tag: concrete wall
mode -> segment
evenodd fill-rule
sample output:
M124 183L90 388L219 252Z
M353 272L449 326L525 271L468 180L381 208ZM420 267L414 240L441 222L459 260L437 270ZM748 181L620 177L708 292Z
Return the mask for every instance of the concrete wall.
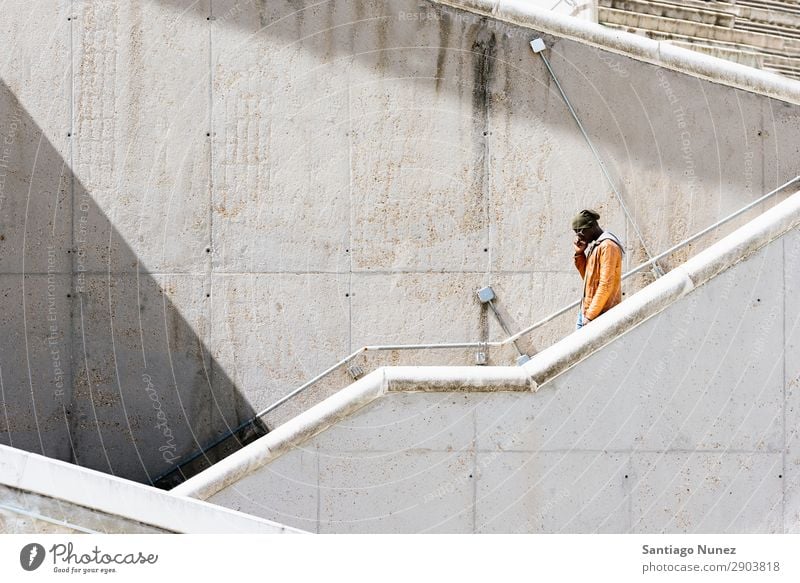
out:
M800 441L797 436L799 363L796 357L800 312L792 300L798 292L797 266L800 262L800 229L795 229L703 285L539 388L538 392L476 393L405 392L388 394L209 498L211 502L319 532L596 532L755 533L800 532Z
M1 60L0 140L3 145L0 263L4 325L9 332L0 342L4 412L0 417L1 442L146 482L171 466L164 453L188 453L364 344L490 339L502 334L473 296L478 286L493 284L514 328L527 324L576 298L581 284L571 265L569 218L582 207L596 207L607 227L628 242L627 267L645 259L640 245L528 40L537 32L413 0L332 0L321 4L295 0L150 0L133 4L96 0L31 3L15 0L6 3L8 51ZM553 67L626 198L649 247L657 252L798 173L798 107L684 75L548 35ZM470 364L472 352L394 353L361 364ZM342 372L271 420L287 418L350 380ZM533 336L529 350L541 349L572 329L571 314ZM514 355L495 351L490 362L506 364ZM649 280L642 275L625 290L630 294Z

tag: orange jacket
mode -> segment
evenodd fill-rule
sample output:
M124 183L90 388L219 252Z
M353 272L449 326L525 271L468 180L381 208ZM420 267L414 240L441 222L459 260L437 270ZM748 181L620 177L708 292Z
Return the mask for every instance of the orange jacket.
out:
M585 253L575 253L573 262L584 280L584 286L582 306L583 315L588 319L592 320L621 302L621 290L622 256L624 252L616 237L610 233L603 233L594 244L588 247L588 260Z

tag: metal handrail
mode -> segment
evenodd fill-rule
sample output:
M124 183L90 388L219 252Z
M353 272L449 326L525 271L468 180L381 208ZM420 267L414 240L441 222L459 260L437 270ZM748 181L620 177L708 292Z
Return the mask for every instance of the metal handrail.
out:
M793 184L800 180L800 174L787 182L724 218L684 240L649 260L643 263L629 271L622 276L622 280L626 279L630 276L635 274L661 259L679 250L695 241L711 231L732 220ZM503 341L502 344L513 341L546 323L580 304L580 300L576 301L512 336Z
M500 347L513 342L579 305L581 300L576 300L524 329L500 341L423 344L368 345L360 348L261 411L252 418L215 440L208 446L183 460L177 465L179 467L199 457L238 431L253 423L262 416L272 411L306 389L329 375L363 353L371 351L406 350L453 349L493 347ZM690 244L711 231L725 224L800 180L800 174L789 181L715 223L671 247L665 251L627 272L622 276L623 280ZM162 478L176 470L170 470L158 478Z
M346 364L362 353L370 351L405 350L450 349L477 348L482 347L500 347L511 343L579 305L581 300L576 300L519 332L500 341L429 344L413 344L364 346L338 362L260 412L255 417L260 417L272 411L296 395ZM800 174L789 181L715 223L673 246L665 251L627 272L622 276L623 280L690 244L711 231L727 223L793 184L800 181Z

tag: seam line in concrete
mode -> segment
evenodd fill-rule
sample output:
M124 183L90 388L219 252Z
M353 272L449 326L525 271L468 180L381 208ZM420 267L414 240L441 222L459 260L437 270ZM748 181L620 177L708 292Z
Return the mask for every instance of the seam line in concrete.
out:
M477 533L478 526L477 523L477 511L478 481L479 477L478 470L478 455L477 440L478 432L477 413L476 408L473 408L471 414L473 423L472 459L473 457L472 488L472 496L473 500L471 516L472 520L472 532Z
M780 450L774 449L770 450L714 449L638 449L622 448L618 449L560 448L534 450L510 449L496 449L476 448L475 452L479 454L523 454L527 455L548 454L557 454L561 455L574 453L587 454L645 454L660 455L664 454L701 455L744 455L753 456L757 455L774 456L781 454ZM414 448L390 449L349 449L345 448L329 449L323 447L318 449L319 453L326 455L346 453L394 454L407 453L440 453L444 454L465 453L469 452L469 446L458 449Z
M486 275L486 271L425 270L406 270L392 271L388 270L364 271L318 271L314 270L302 271L254 271L244 272L215 270L212 275L219 277L231 276L292 275L300 276L317 275L366 275L385 276L408 275L467 275L482 276ZM148 275L160 277L165 276L184 276L205 277L209 276L209 271L150 271L145 270L115 271L97 271L87 270L80 272L86 276L100 276L107 277L109 273L113 277ZM492 270L492 276L555 274L572 275L573 272L566 270L536 270L532 271L518 270ZM48 276L52 273L32 271L20 272L0 272L0 276ZM72 271L56 271L51 274L58 276L72 276Z
M349 209L348 218L349 222L348 237L348 248L349 252L348 265L348 353L352 353L353 319L352 306L353 291L352 286L353 264L353 254L354 256L352 232L354 227L353 214L354 205L353 200L353 136L352 113L352 91L350 83L350 78L348 73L347 82L348 116L348 128L347 132L348 142L348 197Z
M69 304L69 346L67 351L69 358L69 386L71 387L68 402L64 405L65 423L70 442L72 463L78 463L75 442L73 438L73 431L76 421L70 422L70 418L67 414L67 405L71 412L74 408L75 362L74 346L75 330L75 306L77 294L75 292L75 275L77 256L75 245L74 229L75 223L75 162L74 158L75 112L75 61L74 42L75 0L70 0L69 5L69 102L69 154L70 206L70 267L69 278L70 299Z
M786 458L787 439L786 414L787 401L786 396L787 379L786 356L787 341L786 332L786 272L787 268L786 259L785 238L781 239L782 276L781 291L783 307L782 312L782 358L783 370L782 395L783 399L782 414L782 443L781 452L782 458L781 463L782 477L781 486L782 490L781 495L781 532L786 534L786 479L787 475Z
M213 304L214 296L212 286L214 266L214 238L213 234L214 216L214 153L215 135L213 89L213 0L209 0L209 14L207 22L208 28L208 121L208 131L211 135L207 144L208 150L208 243L207 264L205 276L209 279L203 287L211 294L211 301L207 302L207 310L209 322L213 322Z
M321 534L321 465L318 447L315 451L316 471L316 476L317 480L316 487L317 491L316 510L317 519L316 520L316 533Z

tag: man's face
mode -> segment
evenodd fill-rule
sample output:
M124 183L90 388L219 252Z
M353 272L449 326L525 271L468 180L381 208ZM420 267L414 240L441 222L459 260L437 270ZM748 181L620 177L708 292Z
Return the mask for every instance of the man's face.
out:
M573 229L574 232L579 239L583 242L588 244L593 241L599 236L600 232L599 226L595 224L589 227L585 227L580 229Z

